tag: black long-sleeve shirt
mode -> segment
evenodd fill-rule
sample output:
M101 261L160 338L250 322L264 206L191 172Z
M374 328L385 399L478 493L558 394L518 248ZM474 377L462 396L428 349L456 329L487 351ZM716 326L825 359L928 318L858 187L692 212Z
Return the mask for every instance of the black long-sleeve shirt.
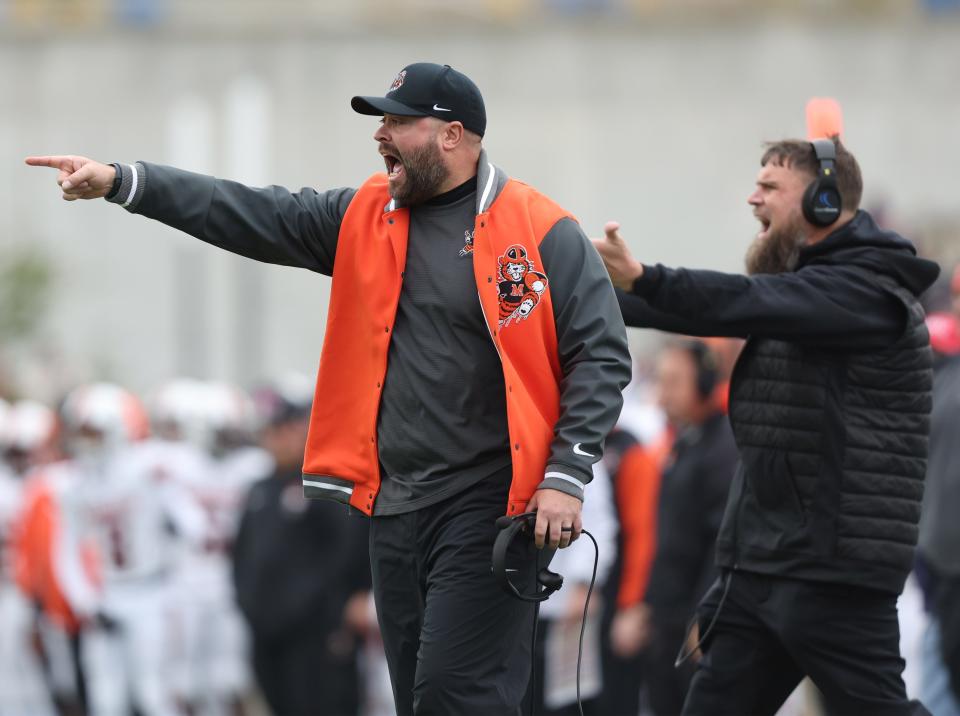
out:
M893 270L904 284L926 288L938 270L934 263L917 258L912 245L894 234L878 229L869 215L861 211L849 222L822 241L801 251L796 271L749 276L705 270L673 269L658 264L645 266L643 275L635 281L631 293L617 292L626 325L651 328L688 335L746 337L758 335L781 340L841 348L868 348L888 346L903 332L907 316L900 301L872 279L872 270L888 275ZM870 248L885 248L882 261L873 262Z

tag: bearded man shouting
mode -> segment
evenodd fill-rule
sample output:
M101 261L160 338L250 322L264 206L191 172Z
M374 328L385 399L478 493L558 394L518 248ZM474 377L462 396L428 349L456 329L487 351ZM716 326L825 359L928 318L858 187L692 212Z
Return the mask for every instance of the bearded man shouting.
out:
M918 296L937 279L937 264L918 258L911 242L878 227L869 214L858 209L863 187L858 163L837 139L779 141L766 146L754 192L747 199L762 227L746 256L747 276L640 264L630 253L615 224L607 224L605 238L594 240L618 292L626 325L704 336L734 336L748 339L732 376L729 414L741 458L717 540L717 564L723 574L698 607L699 646L703 654L684 706L684 714L773 714L805 674L818 685L830 714L891 714L928 713L920 704L908 701L903 684L896 602L912 563L925 476L931 395L931 351Z

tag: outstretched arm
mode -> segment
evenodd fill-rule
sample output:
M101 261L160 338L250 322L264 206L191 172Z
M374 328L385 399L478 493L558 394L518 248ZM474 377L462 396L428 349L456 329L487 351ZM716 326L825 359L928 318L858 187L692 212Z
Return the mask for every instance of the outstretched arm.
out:
M658 265L644 265L634 259L618 231L619 225L613 222L606 224L604 238L592 239L615 285L624 292L618 296L626 325L694 335L744 337L752 335L836 347L852 345L862 347L890 345L903 331L906 318L905 310L900 301L859 268L843 265L811 264L791 272L750 276L705 270L673 269Z
M263 262L299 267L331 275L341 222L355 193L354 189L337 189L321 193L307 187L296 194L282 187L251 188L242 184L169 167L141 162L131 165L108 165L80 156L28 157L27 164L58 169L57 181L66 200L101 198L120 204L132 212L157 220L223 249Z

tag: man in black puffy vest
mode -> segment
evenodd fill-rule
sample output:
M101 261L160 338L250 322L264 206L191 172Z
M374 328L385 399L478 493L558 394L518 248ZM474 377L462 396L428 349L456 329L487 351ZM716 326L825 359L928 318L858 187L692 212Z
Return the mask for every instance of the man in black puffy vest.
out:
M607 224L605 238L594 240L617 288L626 325L697 335L740 336L748 339L731 379L730 418L741 459L730 493L717 544L717 564L723 573L697 609L702 657L684 708L684 714L773 714L805 674L818 685L830 714L927 714L923 706L907 699L903 684L896 602L912 563L923 490L931 403L931 351L918 296L938 277L937 264L918 258L911 242L880 228L859 206L863 186L857 161L837 139L809 142L791 139L767 145L755 189L748 200L762 227L746 256L748 276L641 264L632 257L615 224Z

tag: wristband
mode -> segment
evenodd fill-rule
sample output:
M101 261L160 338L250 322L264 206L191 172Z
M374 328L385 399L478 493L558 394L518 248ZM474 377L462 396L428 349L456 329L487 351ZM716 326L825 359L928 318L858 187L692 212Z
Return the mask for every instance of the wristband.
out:
M109 200L115 197L121 187L122 181L122 172L119 164L113 163L110 165L113 166L115 170L115 178L110 191L105 198Z

